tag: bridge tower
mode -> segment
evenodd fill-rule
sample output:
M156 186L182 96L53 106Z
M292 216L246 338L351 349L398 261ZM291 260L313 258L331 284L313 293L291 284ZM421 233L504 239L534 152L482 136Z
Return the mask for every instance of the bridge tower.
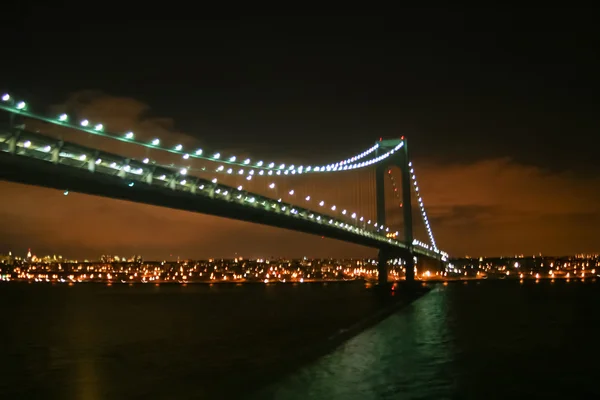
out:
M386 172L392 166L398 167L401 173L402 206L403 210L404 230L404 239L407 250L400 255L406 261L406 279L409 283L414 281L413 228L412 217L411 194L410 162L406 138L401 139L383 140L378 141L379 145L376 151L378 155L386 153L403 142L403 146L397 151L377 165L376 170L376 216L378 225L387 225L386 220L385 197L384 185ZM389 250L385 248L380 248L378 259L378 275L379 285L387 285L388 271L387 261L398 254L390 254Z

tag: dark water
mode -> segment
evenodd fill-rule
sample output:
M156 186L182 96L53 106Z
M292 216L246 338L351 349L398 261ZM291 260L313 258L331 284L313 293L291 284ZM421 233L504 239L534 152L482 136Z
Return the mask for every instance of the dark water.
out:
M600 398L596 380L600 371L600 283L575 281L568 283L499 281L463 284L438 285L427 295L382 322L346 342L331 353L284 376L289 360L322 342L341 327L347 327L382 307L380 303L360 285L234 286L129 286L0 284L1 323L0 340L0 398L118 399L123 398L177 398L338 399L415 399Z

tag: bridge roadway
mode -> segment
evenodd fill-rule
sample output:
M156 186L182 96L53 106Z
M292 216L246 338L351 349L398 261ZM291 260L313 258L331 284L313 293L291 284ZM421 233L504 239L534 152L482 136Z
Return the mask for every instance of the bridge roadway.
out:
M0 133L0 179L21 183L130 201L262 224L331 238L383 250L392 257L409 257L410 252L404 243L387 238L381 234L360 228L347 226L345 221L307 209L258 195L189 175L183 175L175 169L145 164L141 162L76 144L64 142L36 133L22 131L17 137L3 129ZM442 255L418 246L413 246L413 253L437 259Z

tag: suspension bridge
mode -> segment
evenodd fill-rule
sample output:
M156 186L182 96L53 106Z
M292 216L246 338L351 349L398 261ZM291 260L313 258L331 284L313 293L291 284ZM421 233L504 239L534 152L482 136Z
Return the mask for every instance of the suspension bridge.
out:
M316 165L298 165L285 160L264 161L247 155L235 155L219 150L167 142L169 138L150 137L130 131L112 132L100 122L61 113L51 116L31 110L29 104L6 93L1 97L0 110L8 112L8 121L0 127L0 179L63 190L65 195L72 191L195 212L278 227L344 241L378 249L379 283L388 282L390 264L401 265L408 281L414 280L414 264L421 258L444 263L449 255L437 247L418 184L414 166L410 159L406 138L378 141L367 149L345 159L333 160Z

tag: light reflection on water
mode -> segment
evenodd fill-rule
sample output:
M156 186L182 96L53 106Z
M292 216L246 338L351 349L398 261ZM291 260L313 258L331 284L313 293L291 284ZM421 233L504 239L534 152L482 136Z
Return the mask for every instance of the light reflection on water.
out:
M453 381L449 365L451 359L452 345L448 331L447 316L447 292L438 288L406 309L347 342L336 351L265 391L281 399L333 398L346 399L397 398L399 392L422 386L421 382L428 382L426 392L420 390L421 395L434 398L439 394L445 393L452 387ZM418 361L424 359L430 360L426 365ZM257 398L265 396L263 391Z
M576 286L571 283L533 282L487 282L463 284L439 285L430 293L402 311L352 339L327 356L263 390L254 398L299 399L423 399L596 398L600 395L595 383L599 369L596 365L600 351L595 343L600 334L600 288L597 283L581 282Z

